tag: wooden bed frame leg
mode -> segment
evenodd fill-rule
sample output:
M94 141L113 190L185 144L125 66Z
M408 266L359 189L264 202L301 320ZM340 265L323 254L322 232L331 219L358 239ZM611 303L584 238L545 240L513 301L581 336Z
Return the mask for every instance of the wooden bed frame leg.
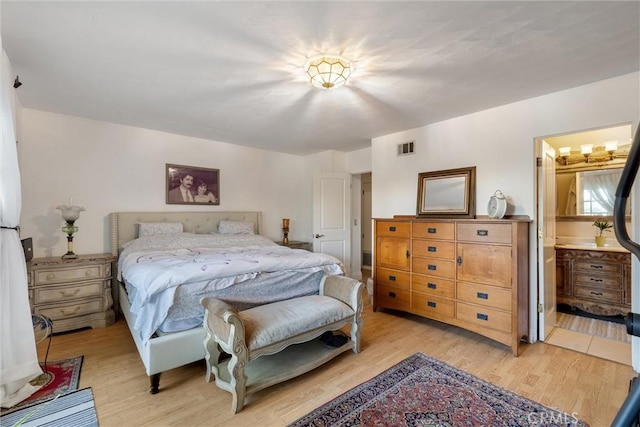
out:
M150 394L157 394L159 391L159 386L161 373L157 373L150 376Z

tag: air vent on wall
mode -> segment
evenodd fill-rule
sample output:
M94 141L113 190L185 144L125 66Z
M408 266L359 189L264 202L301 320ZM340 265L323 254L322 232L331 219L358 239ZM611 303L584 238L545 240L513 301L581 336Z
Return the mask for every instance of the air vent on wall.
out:
M409 141L411 142L407 142L399 144L398 143L397 150L397 155L400 156L410 155L414 153L414 141Z

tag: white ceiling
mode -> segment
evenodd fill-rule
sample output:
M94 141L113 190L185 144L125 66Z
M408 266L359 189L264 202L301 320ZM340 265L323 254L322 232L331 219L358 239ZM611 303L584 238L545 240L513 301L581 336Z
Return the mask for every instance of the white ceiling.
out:
M568 1L310 2L249 2L177 1L171 2L1 1L2 44L23 84L17 93L25 107L295 154L309 154L329 149L349 151L369 146L371 138L640 70L640 1ZM306 82L302 68L307 58L322 53L337 53L354 61L355 70L346 86L332 90L315 89Z

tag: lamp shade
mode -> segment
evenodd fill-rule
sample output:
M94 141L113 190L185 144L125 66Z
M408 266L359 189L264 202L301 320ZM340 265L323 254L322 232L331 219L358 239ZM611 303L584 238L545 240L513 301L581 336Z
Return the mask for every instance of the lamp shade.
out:
M351 73L351 66L349 61L342 57L333 55L326 55L310 59L305 66L305 71L312 85L321 88L327 89L341 86L345 84Z

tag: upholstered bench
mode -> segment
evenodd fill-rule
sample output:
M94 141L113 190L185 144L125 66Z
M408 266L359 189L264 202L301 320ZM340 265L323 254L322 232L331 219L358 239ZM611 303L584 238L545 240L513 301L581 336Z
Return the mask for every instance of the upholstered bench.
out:
M204 341L207 370L206 380L210 381L213 373L216 386L233 394L232 409L236 414L242 409L247 395L302 374L321 365L348 350L358 353L360 349L360 337L362 306L362 282L342 276L326 276L321 281L319 295L300 297L264 305L238 312L229 304L212 297L202 298L201 303L205 308L204 326L207 336ZM337 330L351 322L350 338L345 344L336 348L323 345L316 339L325 332ZM221 352L226 353L232 357L221 357Z

